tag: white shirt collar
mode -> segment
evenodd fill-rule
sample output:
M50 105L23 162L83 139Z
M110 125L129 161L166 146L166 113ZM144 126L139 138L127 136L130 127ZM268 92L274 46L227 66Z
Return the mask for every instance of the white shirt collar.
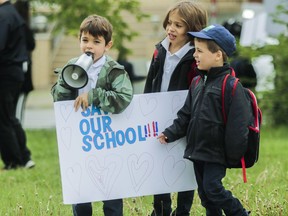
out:
M191 45L190 46L190 42L187 42L186 44L179 49L176 53L175 53L171 55L175 55L180 59L182 59L187 52L193 48L195 47ZM169 51L169 47L170 43L168 37L166 37L161 43L164 48L165 48L167 53L171 54Z

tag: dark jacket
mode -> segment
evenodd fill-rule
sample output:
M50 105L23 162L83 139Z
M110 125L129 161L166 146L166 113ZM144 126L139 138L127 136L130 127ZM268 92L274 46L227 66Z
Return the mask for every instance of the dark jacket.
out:
M21 16L18 13L12 4L8 1L0 5L0 78L2 81L5 80L17 81L24 82L24 74L22 68L22 63L28 59L25 40L26 40L25 35L25 23Z
M171 79L169 84L168 91L185 90L189 88L191 80L196 76L194 56L193 58L194 49L192 49L186 53L186 54L180 61L173 72ZM156 55L157 56L153 55L146 82L144 90L144 93L160 92L162 80L164 63L165 63L166 49L159 42L156 46Z
M168 138L168 142L174 141L182 137L187 136L187 146L185 150L184 157L193 161L201 161L219 163L227 166L226 159L226 155L229 154L229 163L238 163L247 148L247 138L250 113L248 109L249 107L241 83L237 85L234 96L226 99L231 100L229 109L227 113L227 121L226 128L223 121L222 108L222 103L221 90L223 80L226 74L230 72L229 66L225 65L224 67L212 68L208 74L202 71L200 81L194 88L192 84L184 105L179 111L176 118L171 126L165 129L164 133ZM224 143L226 143L226 152L224 150ZM227 85L231 84L231 82L227 82Z

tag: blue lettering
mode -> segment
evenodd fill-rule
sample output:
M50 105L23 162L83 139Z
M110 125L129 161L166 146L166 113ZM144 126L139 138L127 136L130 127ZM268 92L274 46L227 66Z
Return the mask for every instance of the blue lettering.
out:
M87 135L89 133L90 129L89 121L85 119L82 119L80 122L79 127L80 131L83 135Z
M98 115L102 115L101 110L97 107L93 105L92 106L91 116L93 116L96 112Z
M97 127L97 130L94 123L95 121L95 119L93 118L90 119L91 127L92 132L96 134L101 132L101 126L100 117L98 117L96 118L97 124L96 123Z
M109 132L113 131L112 130L110 126L110 125L112 121L110 116L102 116L102 120L103 130L104 133Z
M86 110L81 112L81 113L83 117L88 117L90 114L90 110L89 106Z
M116 134L116 140L119 146L120 144L120 146L124 145L125 141L125 135L123 131L117 131Z
M111 148L110 143L112 143L113 147L116 148L116 144L115 133L113 132L109 133L105 133L106 142L107 148L108 149L110 149ZM111 137L109 137L109 134L111 134Z
M138 131L139 141L146 141L146 139L145 134L143 137L142 133L141 126L136 127L138 128Z
M83 140L84 147L83 145L82 147L83 151L87 152L91 150L92 146L90 143L92 141L92 137L90 136L84 136L82 140Z
M135 143L136 139L136 133L134 129L132 128L128 128L125 133L125 136L128 143L131 144Z
M95 134L94 138L93 139L95 148L98 150L99 150L103 149L105 145L103 141L102 143L101 140L105 139L104 138L102 134ZM98 143L97 139L100 141L98 145Z

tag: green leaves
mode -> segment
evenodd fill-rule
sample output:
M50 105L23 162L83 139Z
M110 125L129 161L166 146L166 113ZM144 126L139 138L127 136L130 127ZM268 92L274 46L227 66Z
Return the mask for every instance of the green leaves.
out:
M122 49L126 49L124 46L125 42L133 40L134 37L137 36L137 32L131 29L127 21L125 20L128 15L137 21L139 21L150 16L141 12L140 8L141 4L140 4L139 0L75 0L38 0L42 3L44 3L50 6L50 13L48 14L49 18L57 23L57 28L65 28L67 33L77 35L79 27L83 19L92 14L97 14L106 17L110 21L113 26L113 39L114 43L113 48L118 50ZM59 10L52 9L55 4L59 6ZM32 2L36 2L36 0L32 0Z

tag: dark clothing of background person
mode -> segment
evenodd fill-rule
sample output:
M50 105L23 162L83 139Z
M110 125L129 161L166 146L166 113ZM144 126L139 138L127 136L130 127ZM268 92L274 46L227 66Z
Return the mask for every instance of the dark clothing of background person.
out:
M192 79L196 76L195 66L196 67L193 55L194 51L194 48L187 52L177 65L171 77L168 88L168 91L185 90L189 89L190 84ZM156 46L156 53L153 55L145 84L144 93L161 92L161 87L163 72L163 68L165 60L166 54L166 49L162 46L160 41ZM177 210L173 211L173 216L177 211L177 215L186 215L190 210L193 202L194 194L194 190L190 190L188 191L178 192L177 201ZM161 212L165 215L170 215L172 202L170 193L163 194L154 195L154 211L151 215L158 214L155 212Z
M253 66L248 58L244 57L237 57L231 61L230 64L231 67L234 68L235 74L236 72L236 77L240 79L243 86L244 87L249 88L253 91L257 84L257 76Z
M16 111L16 116L23 124L23 119L26 102L29 92L30 92L34 89L32 79L32 59L31 54L32 52L35 48L35 40L33 31L31 30L29 25L30 21L29 6L29 2L27 1L17 1L13 4L18 12L24 20L25 22L26 47L28 52L28 59L25 63L26 66L24 70L24 82L22 86L20 94L18 99Z
M30 160L30 152L26 145L26 135L19 120L17 119L15 114L17 101L24 79L24 74L22 68L22 63L28 60L25 39L25 25L24 21L10 2L1 0L0 3L0 76L0 90L1 94L0 101L0 145L1 159L3 160L5 169L17 168L19 166L25 166Z
M140 81L145 80L146 76L140 76L135 74L134 68L132 63L130 62L125 58L123 58L119 57L117 61L119 64L123 65L129 76L132 83L136 81Z

